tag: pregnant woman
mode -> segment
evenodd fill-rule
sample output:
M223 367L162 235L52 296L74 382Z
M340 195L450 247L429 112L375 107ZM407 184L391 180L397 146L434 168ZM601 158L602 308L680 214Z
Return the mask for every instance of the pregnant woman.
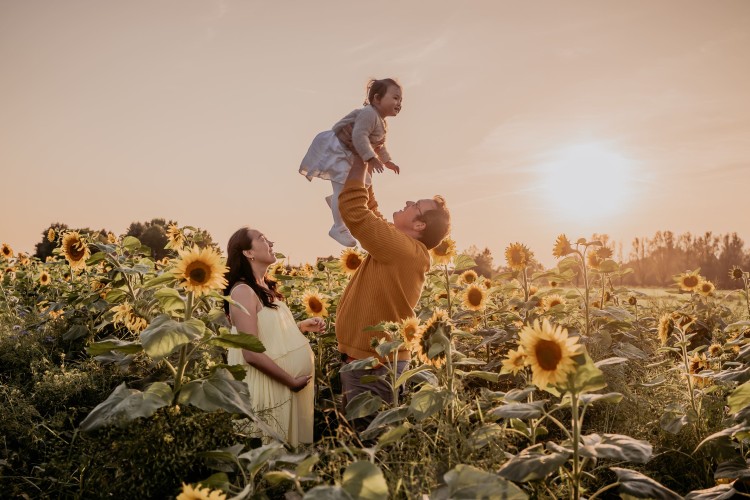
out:
M314 388L310 381L314 372L314 359L312 349L302 332L322 332L326 323L320 318L312 318L296 323L281 294L276 291L274 282L265 277L268 267L276 261L272 243L259 231L244 226L231 236L227 248L228 285L225 291L240 306L224 303L235 333L256 335L266 348L262 354L240 349L228 349L228 365L238 364L247 366L245 381L248 385L254 410L263 414L265 420L293 446L313 442L313 416Z

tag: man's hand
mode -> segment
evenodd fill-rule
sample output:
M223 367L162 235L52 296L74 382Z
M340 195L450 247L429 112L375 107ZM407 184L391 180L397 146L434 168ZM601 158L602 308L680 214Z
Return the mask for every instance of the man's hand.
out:
M382 173L384 170L384 166L385 166L378 158L374 157L368 161L368 167L372 173L373 172Z
M383 165L387 168L393 171L397 174L401 173L400 172L400 167L391 161L388 161Z
M353 164L350 170L348 175L347 180L355 180L359 181L364 184L365 182L366 165L362 159L358 155L354 155Z

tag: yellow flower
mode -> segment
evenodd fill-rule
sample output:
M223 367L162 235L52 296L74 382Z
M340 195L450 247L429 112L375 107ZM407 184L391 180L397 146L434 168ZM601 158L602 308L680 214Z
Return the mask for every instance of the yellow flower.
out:
M488 278L484 278L483 281L483 286L488 289L492 288L492 280Z
M135 333L139 333L143 331L148 325L147 320L134 314L129 316L128 321L125 326L131 331Z
M178 250L182 249L184 242L184 236L182 232L179 227L174 224L170 224L166 232L166 235L169 241L168 246L170 248Z
M49 242L53 242L55 240L56 234L54 228L49 228L47 235L47 239Z
M108 232L107 235L107 240L109 244L116 244L118 240L115 234L111 232Z
M0 255L1 255L7 259L9 259L13 257L14 253L13 249L6 243L2 243L0 247Z
M542 300L542 308L546 311L548 311L554 307L560 305L565 305L566 301L563 297L557 294L553 294L545 296Z
M667 313L661 316L657 330L660 341L662 346L666 345L674 327L674 320L671 314Z
M723 349L721 345L717 343L714 343L709 346L708 351L709 355L711 358L715 358L719 357L722 353Z
M553 248L553 257L560 258L569 254L574 251L570 242L567 238L565 234L560 234L557 238Z
M78 232L73 231L65 234L62 240L62 250L63 254L73 269L85 269L85 261L90 257L90 251L87 244L82 240Z
M419 360L426 364L439 368L445 364L446 360L446 353L444 349L432 357L429 356L429 352L432 345L437 343L438 339L436 335L440 332L445 339L449 338L450 332L450 321L446 312L441 309L436 309L421 331L417 333L413 345Z
M114 313L113 319L113 323L119 324L123 324L127 323L129 316L133 314L133 310L129 303L124 302L111 308L110 311Z
M507 373L517 374L525 365L527 357L523 347L520 347L516 350L509 350L506 358L502 362L501 374Z
M695 271L690 271L678 275L677 280L678 285L680 286L681 290L691 292L695 291L699 286L702 280L701 276Z
M540 325L539 320L535 320L533 326L525 325L519 334L520 344L527 356L526 364L532 367L532 381L538 388L544 388L550 385L557 385L566 380L568 375L576 369L576 363L572 356L577 355L579 346L577 337L569 337L567 330L559 326L553 327L547 319Z
M209 247L202 249L195 246L191 249L185 250L178 250L179 258L173 273L182 283L186 290L192 291L199 296L214 290L222 290L227 284L225 276L228 270L221 260L220 253Z
M44 286L49 285L50 281L51 283L51 278L48 272L43 270L39 278L39 283Z
M414 317L409 317L402 321L400 325L400 332L402 337L407 344L411 346L420 330L420 323L418 318Z
M30 259L28 255L24 253L20 253L18 257L19 261L19 263L23 266L28 266L30 263Z
M54 320L54 319L58 319L60 317L64 314L64 310L48 310L47 312L49 317Z
M177 496L176 500L226 500L226 495L220 490L211 490L208 488L200 488L200 486L193 487L188 484L182 483L182 492Z
M744 271L740 268L736 266L733 266L729 273L729 276L733 279L737 280L742 279L744 275Z
M514 243L505 248L505 257L508 264L513 270L522 270L529 265L532 254L530 250L524 245L520 243Z
M710 281L706 280L702 280L698 288L698 291L701 295L708 296L713 292L715 288L714 284Z
M472 284L467 287L464 292L462 305L466 310L479 311L484 309L486 305L487 293L482 287Z
M340 262L342 270L347 274L354 274L357 270L361 264L363 260L362 255L353 248L347 248L342 251L340 258Z
M454 256L456 255L456 249L455 242L450 237L446 237L434 248L429 251L432 259L433 264L449 264Z
M327 301L316 291L307 291L303 296L302 301L309 316L316 317L324 317L328 316L327 305Z
M460 275L458 281L461 284L471 284L477 282L478 276L476 272L472 270L467 270Z

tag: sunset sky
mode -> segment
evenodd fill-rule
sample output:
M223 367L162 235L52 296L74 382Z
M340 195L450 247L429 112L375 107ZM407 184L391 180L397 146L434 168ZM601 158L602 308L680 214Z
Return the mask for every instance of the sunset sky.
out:
M401 115L389 119L388 148L402 172L376 175L375 190L385 215L402 208L405 201L443 194L453 214L453 236L460 250L472 245L491 248L498 265L505 247L516 240L527 245L544 265L554 264L551 248L559 232L573 239L603 232L622 242L625 259L634 236L652 237L655 231L737 233L750 244L750 119L750 2L745 0L541 1L352 1L128 0L0 0L0 161L3 208L0 212L0 239L19 251L31 251L51 222L123 233L130 223L160 217L207 229L223 248L234 229L246 224L263 231L294 264L341 252L341 247L327 235L332 220L324 199L331 185L318 179L310 183L296 171L313 137L362 103L368 78L396 77L403 85L404 101Z

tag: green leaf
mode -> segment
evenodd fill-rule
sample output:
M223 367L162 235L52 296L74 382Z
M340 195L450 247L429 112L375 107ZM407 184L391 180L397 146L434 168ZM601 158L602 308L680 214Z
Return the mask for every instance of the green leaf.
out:
M652 479L638 472L632 470L616 467L609 468L616 473L618 480L620 484L619 489L620 492L640 498L651 498L667 500L682 500L681 496Z
M429 386L424 386L420 391L413 395L409 407L409 411L410 415L414 416L418 422L442 410L445 406L450 396L447 392L438 391Z
M368 461L357 461L349 465L344 473L342 481L342 488L345 490L354 498L366 500L386 500L389 495L388 487L384 477L380 469L374 464Z
M181 323L176 322L166 315L158 315L151 323L140 335L141 342L145 351L148 355L156 360L166 357L178 347L200 338L203 333L201 329L195 322L202 324L199 320L190 321Z
M455 272L466 270L477 266L476 262L471 256L464 254L456 256L454 263L454 270Z
M347 419L350 420L368 416L378 411L384 401L378 396L368 391L359 394L350 400L347 405L345 410Z
M601 370L597 368L587 353L585 353L585 363L578 365L576 371L573 376L569 378L568 385L566 389L572 392L574 391L580 394L596 391L605 388L607 385Z
M494 474L466 464L460 464L444 474L445 486L434 492L429 496L433 500L462 499L509 500L524 500L528 498L527 494L514 484Z
M116 288L108 291L105 297L106 301L112 304L119 302L121 298L128 296L128 292L122 289Z
M597 368L601 368L603 366L625 363L630 360L628 358L620 357L611 357L596 362L595 365Z
M473 431L467 440L467 444L475 450L478 450L484 447L496 438L502 438L504 434L503 428L494 423L485 423Z
M378 345L375 349L378 355L384 358L392 358L392 353L398 350L398 348L404 343L400 340L393 341L388 341Z
M407 417L409 411L407 407L401 406L389 409L379 413L368 426L366 430L362 432L362 439L369 439L373 437L384 427L390 424L398 422L403 422Z
M619 268L618 264L614 260L610 259L604 259L600 264L598 270L601 273L611 273L616 272Z
M582 437L583 445L579 450L582 456L596 458L604 458L616 460L622 460L642 464L647 462L651 457L653 449L651 444L645 441L635 439L629 436L616 434L590 434Z
M731 414L735 414L750 404L750 382L745 382L737 387L727 398L727 402L729 406L729 410Z
M660 418L660 427L667 432L673 434L677 434L690 421L688 416L683 409L673 405L670 405L665 411Z
M80 424L81 429L86 432L95 430L108 425L123 425L140 417L148 417L152 415L160 408L170 404L173 396L171 387L164 382L155 382L149 386L145 392L127 388L125 383L120 384L106 400L95 407L91 412Z
M346 364L341 367L339 371L342 372L346 372L356 370L371 369L378 365L378 360L373 357L368 357L368 358L357 360Z
M488 415L499 418L506 418L525 419L540 418L544 413L544 407L547 400L540 400L529 403L512 403L503 405L499 407L495 408L488 412Z
M85 337L90 333L87 327L83 325L73 325L70 329L69 328L63 336L63 340L74 340Z
M492 382L497 382L499 379L499 374L495 372L480 371L476 371L466 372L459 370L455 370L455 374L462 377L467 378L473 377L478 378Z
M378 439L378 447L382 448L383 447L389 444L400 441L402 437L408 433L412 426L409 422L405 422L399 426L390 429L381 435Z
M122 239L122 245L125 249L131 253L133 253L140 249L141 243L139 239L133 236L127 236Z
M613 393L599 394L586 394L582 395L580 399L582 403L586 404L590 404L596 402L619 403L623 399L623 395L621 393L611 392Z
M237 334L226 333L210 339L208 343L210 344L227 348L237 348L255 352L264 352L265 348L257 336L243 333Z
M554 450L549 453L544 453L541 444L525 449L520 453L506 462L497 473L501 476L514 482L524 482L543 479L558 469L571 456L572 452L560 450Z
M280 442L273 442L251 450L238 456L238 459L245 460L249 462L245 467L250 476L251 479L269 462L276 459L278 457L284 452L284 445Z
M427 365L420 365L419 367L409 370L404 371L398 378L396 382L396 388L400 387L413 377L413 376L422 371L429 370L431 366Z
M185 311L185 302L176 289L165 287L159 289L154 293L154 297L158 300L161 307L165 312L176 311Z
M164 273L156 277L150 279L145 282L142 287L147 289L175 282L176 280L175 276L170 272L164 272Z
M713 487L701 490L693 490L684 498L687 500L727 500L746 497L746 494L741 494L733 488L733 484L721 484Z
M317 486L306 492L302 500L353 500L353 497L345 490L339 486L333 486L324 485L320 486Z
M143 348L140 344L133 341L129 342L113 338L111 339L106 339L89 345L86 349L87 353L91 356L98 356L113 351L119 351L128 354L134 354L143 350Z

